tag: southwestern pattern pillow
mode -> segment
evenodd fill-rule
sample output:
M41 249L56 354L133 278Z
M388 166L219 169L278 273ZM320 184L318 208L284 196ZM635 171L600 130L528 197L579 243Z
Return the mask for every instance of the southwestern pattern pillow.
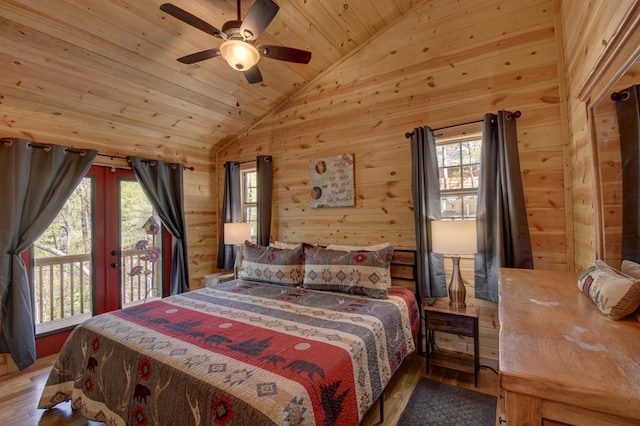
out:
M640 281L611 267L601 260L597 260L594 264L583 271L578 278L578 288L595 303L603 314L614 320L618 320L634 312L640 304Z
M347 252L316 247L305 247L305 258L303 288L336 291L352 294L364 295L375 298L387 298L387 287L391 285L390 265L394 249L390 246L381 250L368 252L360 251L351 251Z
M242 270L238 272L241 279L250 280L282 285L297 286L302 283L304 266L303 259L304 254L302 245L292 249L280 249L272 247L265 247L254 244L247 241L244 248L244 256L242 262Z

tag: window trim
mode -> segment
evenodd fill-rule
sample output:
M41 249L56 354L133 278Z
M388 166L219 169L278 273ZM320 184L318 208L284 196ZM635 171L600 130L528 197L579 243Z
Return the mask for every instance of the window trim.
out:
M468 132L456 132L453 130L446 135L440 135L436 136L436 150L443 145L448 145L457 144L461 146L463 142L474 141L479 141L482 147L482 131ZM442 197L453 196L461 197L463 205L462 217L452 217L455 219L475 219L476 215L470 216L466 216L464 213L464 196L478 196L478 192L479 178L475 188L445 189L440 188L440 202L442 202ZM440 166L438 159L439 152L436 152L436 156L438 165L438 176L440 181L440 174L441 170L447 168L446 166ZM459 165L461 174L463 166L468 166L464 164L462 160L463 153L461 148ZM467 165L478 165L479 169L481 159L478 159L478 163L471 163ZM440 212L442 215L442 203L440 206Z
M246 196L245 192L246 188L246 175L249 173L256 173L256 185L257 183L257 168L255 164L243 164L240 169L241 179L241 192L240 196L241 204L241 220L244 222L248 222L246 215L246 206L255 206L257 212L258 202L246 202ZM257 238L257 235L251 235L251 241L255 242ZM252 226L252 234L254 229ZM257 185L256 188L257 191Z

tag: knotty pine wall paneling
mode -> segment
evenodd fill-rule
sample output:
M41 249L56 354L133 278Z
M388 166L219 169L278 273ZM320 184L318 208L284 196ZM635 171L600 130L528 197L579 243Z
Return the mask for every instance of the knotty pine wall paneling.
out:
M597 0L587 2L580 0L562 0L560 9L562 24L564 49L566 61L567 93L569 115L571 166L571 187L573 202L575 261L575 271L581 271L596 259L596 224L594 220L594 189L596 182L593 170L593 152L589 135L586 105L579 97L579 93L592 72L598 60L602 56L609 41L637 0L621 0L617 1Z
M550 0L529 0L516 2L489 0L466 0L453 3L446 0L437 0L413 7L404 17L345 60L314 81L242 137L218 151L218 170L228 160L246 161L261 153L274 156L272 238L291 242L304 241L326 244L334 242L365 245L388 241L398 248L415 248L411 180L410 143L403 135L417 126L428 125L434 128L481 119L484 113L502 109L523 112L517 126L522 175L536 268L563 270L567 268L567 223L561 114L553 4ZM310 209L308 160L348 152L354 153L356 206L349 208ZM475 302L482 310L480 318L481 352L483 358L497 359L497 311L495 303L480 300ZM463 266L463 277L473 281L472 266ZM466 342L452 342L452 346L467 350ZM222 195L223 181L218 176L218 195ZM473 282L469 286L469 296L473 295Z

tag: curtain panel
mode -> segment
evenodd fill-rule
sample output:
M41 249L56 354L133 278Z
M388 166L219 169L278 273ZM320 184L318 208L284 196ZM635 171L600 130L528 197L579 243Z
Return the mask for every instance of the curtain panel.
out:
M261 246L268 246L270 242L270 236L272 213L272 193L273 167L272 156L257 156L257 179L258 183L257 206L258 211L257 236L257 244Z
M639 151L640 143L640 102L639 97L640 93L638 85L634 85L616 94L615 99L617 116L620 138L620 145L622 165L622 195L624 208L622 214L622 258L636 262L640 262L640 155Z
M238 222L242 219L241 204L240 162L231 161L224 164L225 172L223 197L222 218L222 222L219 229L219 236L217 266L218 269L233 270L234 268L236 254L233 245L224 245L224 223Z
M160 218L162 222L172 236L172 257L170 283L170 291L172 295L189 291L188 252L187 254L186 224L184 208L184 197L183 172L184 168L182 164L171 164L160 161L144 160L138 157L129 157L130 163L135 176Z
M2 139L0 146L0 229L0 297L2 304L2 320L0 342L0 353L10 353L20 371L32 364L36 358L34 313L33 300L34 292L33 283L29 281L27 271L20 255L48 228L82 179L95 159L97 152L92 150L79 150L57 145L39 144L26 139Z
M413 129L411 136L412 174L412 193L414 212L416 247L416 267L418 286L421 297L444 297L448 294L446 284L443 259L441 254L432 253L431 246L430 225L431 221L440 219L440 200L439 175L435 145L435 137L432 130L426 126Z
M516 121L515 117L511 112L499 111L497 115L485 114L483 120L483 134L478 193L477 215L478 253L475 257L475 297L498 302L498 272L501 267L525 268L533 269L533 262L531 244L518 155Z

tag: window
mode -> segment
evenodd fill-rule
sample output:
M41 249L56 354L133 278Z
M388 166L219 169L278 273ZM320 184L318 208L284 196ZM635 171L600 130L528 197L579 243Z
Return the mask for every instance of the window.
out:
M477 195L479 176L481 147L482 143L480 136L458 140L451 142L439 142L436 147L441 198L441 217L452 219L468 219L476 217Z
M248 169L241 172L242 186L242 192L241 196L243 221L249 223L251 226L251 240L255 242L257 235L257 217L258 213L257 206L257 171L254 169Z

